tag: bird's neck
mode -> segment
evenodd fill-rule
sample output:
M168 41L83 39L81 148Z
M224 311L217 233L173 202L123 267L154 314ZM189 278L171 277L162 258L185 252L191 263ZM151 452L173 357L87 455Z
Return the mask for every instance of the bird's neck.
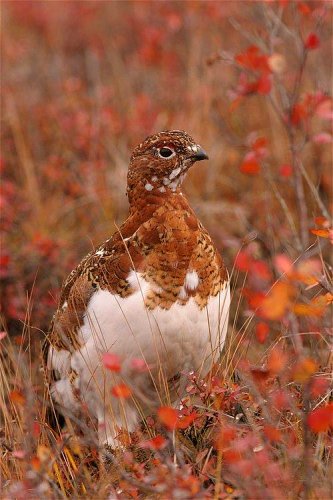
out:
M188 203L181 190L180 186L176 186L172 188L165 186L154 186L148 183L139 182L133 187L128 187L127 193L130 206L130 214L133 214L137 212L146 212L147 208L150 208L150 213L161 206L168 204L174 206L180 205L184 208L184 205L188 206Z

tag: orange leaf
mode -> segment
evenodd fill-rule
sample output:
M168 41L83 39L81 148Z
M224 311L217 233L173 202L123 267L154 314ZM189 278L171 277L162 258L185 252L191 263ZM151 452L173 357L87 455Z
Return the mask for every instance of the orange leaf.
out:
M316 235L317 236L324 238L329 238L330 236L330 231L327 229L310 229L311 233Z
M25 402L25 396L19 391L15 390L10 392L9 397L12 402L19 405L23 405Z
M306 284L309 285L317 284L318 278L322 273L322 264L319 259L312 258L314 259L310 259L303 261L297 265L297 270L293 278Z
M324 295L326 302L327 305L332 303L333 301L333 294L329 292L328 292Z
M333 428L333 403L330 403L325 406L316 409L309 414L307 418L307 422L310 429L315 433L326 432L330 427Z
M264 299L261 305L259 312L262 317L272 320L278 320L282 318L289 308L291 304L291 301L295 293L295 290L293 286L287 283L283 282L278 282Z
M170 407L160 407L158 410L158 416L160 420L168 429L172 430L176 428L178 419L178 415L176 410Z
M34 471L39 471L41 466L41 461L39 457L37 456L33 456L31 459L31 465Z
M302 383L307 382L312 375L316 372L317 368L317 366L315 362L310 358L304 358L295 365L293 369L292 378L297 382Z
M112 390L111 391L113 396L119 398L128 398L131 396L132 392L130 388L125 384L124 383L120 383L120 384L113 386Z
M267 362L267 367L271 375L276 375L282 371L285 367L288 359L286 354L278 348L276 346L271 352L268 357Z
M301 316L310 316L319 317L323 315L325 311L326 307L328 303L325 295L323 295L310 300L312 301L308 304L296 303L293 308L296 315Z

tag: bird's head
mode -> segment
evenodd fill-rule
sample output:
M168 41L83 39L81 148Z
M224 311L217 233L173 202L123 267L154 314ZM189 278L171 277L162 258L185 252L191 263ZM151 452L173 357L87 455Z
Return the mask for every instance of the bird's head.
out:
M135 148L131 157L128 175L128 193L130 194L138 185L143 186L145 191L155 195L177 191L190 167L197 161L208 159L207 153L186 132L177 130L171 131L164 131L148 137L140 144Z

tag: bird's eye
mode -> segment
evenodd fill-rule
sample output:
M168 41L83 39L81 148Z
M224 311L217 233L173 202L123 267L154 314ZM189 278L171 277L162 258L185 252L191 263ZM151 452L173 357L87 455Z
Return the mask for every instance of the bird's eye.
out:
M162 148L158 150L158 154L161 158L168 159L174 156L175 155L175 151L172 149L168 147L162 147Z

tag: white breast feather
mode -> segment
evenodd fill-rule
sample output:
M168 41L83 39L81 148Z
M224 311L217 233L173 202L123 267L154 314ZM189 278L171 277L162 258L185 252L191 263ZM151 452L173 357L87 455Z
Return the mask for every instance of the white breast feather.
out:
M124 413L117 400L110 396L112 385L122 380L132 388L134 395L142 396L142 402L148 389L153 387L152 377L157 379L162 373L167 381L182 371L195 370L204 376L218 357L223 346L227 330L230 294L228 285L215 297L211 297L204 309L200 310L192 296L185 305L176 302L170 310L156 309L149 311L144 307L144 299L151 287L139 273L132 271L127 279L136 291L128 297L122 298L105 290L97 290L90 300L79 335L83 347L71 355L70 360L71 367L78 373L77 385L90 411L97 419L105 434L102 440L114 445L115 429L110 427L109 418L121 426L119 419ZM63 382L58 383L61 400L70 404L71 396L65 392L71 387L63 381L68 378L69 358L62 353L58 359L53 352L50 362L62 375ZM112 352L122 359L122 370L119 375L106 371L102 365L101 358L104 352ZM149 366L151 371L138 375L131 367L132 358L143 358ZM135 426L138 416L134 405L127 400L126 423L128 428ZM188 290L193 290L198 286L199 280L196 271L188 271L184 284ZM106 401L111 402L112 408L106 408ZM156 398L155 394L155 404L161 404Z
M190 290L195 290L198 286L199 282L199 278L197 272L195 271L188 271L185 278L185 287Z

